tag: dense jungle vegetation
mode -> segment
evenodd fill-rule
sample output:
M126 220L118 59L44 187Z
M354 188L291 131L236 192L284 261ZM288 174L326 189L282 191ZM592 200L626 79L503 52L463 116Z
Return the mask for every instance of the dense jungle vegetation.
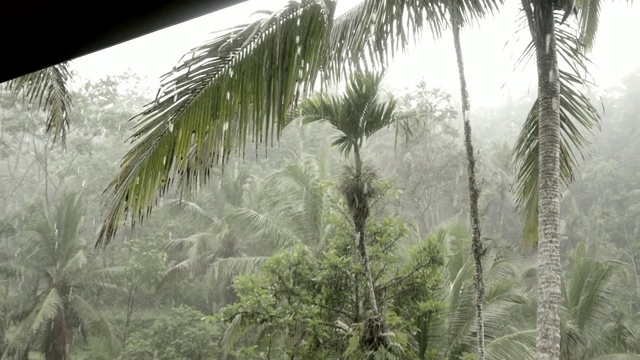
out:
M118 167L129 128L126 122L146 101L137 76L125 74L79 85L72 95L71 127L64 149L43 133L44 115L7 91L0 93L0 205L0 340L0 351L6 359L55 359L65 346L73 359L359 359L372 350L378 358L413 359L473 359L475 350L473 270L468 223L466 164L456 100L449 94L422 81L406 94L393 94L398 121L379 124L358 143L361 170L353 169L353 149L343 145L349 131L336 122L314 121L312 103L306 110L307 120L294 119L276 145L246 151L211 173L210 184L189 198L171 190L142 226L123 228L109 246L95 249L94 244L101 218L101 195ZM563 189L561 233L562 273L562 359L633 359L640 350L639 224L640 210L637 113L640 94L640 71L633 71L603 99L602 131L594 131L575 183ZM497 108L477 108L473 117L483 234L485 299L484 316L487 359L534 359L536 336L536 250L522 241L523 219L514 206L512 148L532 99L514 96ZM361 231L367 236L368 264L379 313L385 317L386 332L382 338L370 338L368 283L359 254L353 201L344 188L363 185L369 210Z

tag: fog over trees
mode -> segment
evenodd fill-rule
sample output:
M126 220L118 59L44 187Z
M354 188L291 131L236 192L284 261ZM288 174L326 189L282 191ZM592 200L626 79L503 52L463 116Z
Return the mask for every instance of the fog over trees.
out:
M0 85L0 358L15 360L42 359L200 360L211 359L640 359L640 167L638 137L640 133L640 67L627 69L618 86L598 89L589 74L591 49L597 44L599 1L580 1L566 13L561 3L523 0L519 14L525 40L513 68L528 62L537 66L537 91L515 90L489 105L474 100L471 70L480 59L467 55L464 28L481 27L506 8L501 1L424 2L367 0L336 16L334 2L307 0L282 3L282 8L213 35L170 70L157 93L149 91L147 79L132 70L92 79L75 70L73 60ZM447 52L431 54L458 59L448 89L417 77L401 91L394 83L393 57L434 35L449 41Z

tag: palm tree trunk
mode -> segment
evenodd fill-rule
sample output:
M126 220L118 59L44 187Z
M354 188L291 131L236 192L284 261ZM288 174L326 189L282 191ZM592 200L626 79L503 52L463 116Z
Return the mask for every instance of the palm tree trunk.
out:
M358 248L360 256L362 260L368 287L370 303L373 314L376 318L379 314L379 311L376 298L373 280L371 273L367 251L366 252L365 233L364 226L357 226L360 228L357 230L358 240Z
M538 302L537 325L538 334L537 343L537 358L541 360L560 360L560 321L559 310L561 303L561 274L559 241L560 159L560 87L556 45L553 2L549 1L536 2L534 16L530 6L523 0L536 48L538 75L539 121L539 170L538 191L539 195L538 210L538 231L539 235L538 252Z
M52 331L50 334L45 347L45 360L70 360L69 352L70 340L70 335L67 326L64 312L56 318L53 323Z
M467 90L460 38L460 25L452 11L451 16L454 43L456 54L459 74L462 108L462 116L464 127L464 136L465 146L468 163L468 180L470 207L470 219L472 231L472 250L474 261L475 314L476 312L477 340L477 354L478 360L484 360L485 354L483 312L484 294L483 272L482 268L483 246L481 240L480 224L478 207L479 191L476 183L475 172L475 160L473 148L469 115L470 109L469 95Z
M362 261L367 283L371 308L372 312L375 317L379 317L379 311L376 298L373 279L370 268L369 260L366 248L366 240L365 229L367 216L365 216L354 214L354 222L356 230L358 251ZM362 168L362 160L360 156L359 147L355 145L354 150L354 156L357 180L356 181L363 187ZM363 209L368 213L368 206L366 197L365 197L359 207Z

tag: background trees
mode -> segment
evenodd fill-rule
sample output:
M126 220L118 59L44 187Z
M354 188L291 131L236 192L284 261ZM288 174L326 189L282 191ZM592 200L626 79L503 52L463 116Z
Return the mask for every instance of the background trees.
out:
M76 111L91 115L79 130L68 133L66 153L49 150L57 169L67 169L49 181L49 206L44 205L46 189L29 166L48 144L17 128L12 134L8 129L29 117L12 101L5 101L5 141L10 143L0 166L6 185L1 195L13 201L4 206L0 240L0 257L4 267L26 266L24 233L40 224L37 214L54 211L62 195L71 187L81 191L77 241L88 243L82 277L117 268L118 278L74 285L73 295L81 297L109 324L114 338L105 337L90 316L79 332L77 320L73 320L69 353L73 359L113 359L119 356L148 356L148 349L164 349L178 360L189 351L184 336L193 327L199 348L226 350L226 356L212 351L209 358L242 359L267 355L358 357L367 288L361 263L353 260L355 242L348 209L337 188L344 158L329 147L339 133L329 123L317 122L300 127L294 122L284 132L279 145L267 158L250 156L212 174L211 185L194 196L179 201L180 192L170 192L144 226L123 230L113 245L95 252L91 244L99 223L99 195L121 152L100 152L119 143L127 130L117 127L116 117L138 102L121 84L138 80L126 75L82 86L76 96ZM404 137L403 127L384 127L362 144L361 156L378 167L381 180L372 182L382 196L373 201L366 230L373 283L389 333L389 347L379 349L378 356L425 359L468 357L476 351L471 257L466 226L450 224L467 219L465 168L459 123L454 121L453 98L422 83L404 95L398 94L398 124L408 123L413 136ZM635 81L631 74L626 87L604 99L609 120L598 138L592 139L597 155L587 159L569 192L563 195L562 242L564 280L561 313L562 335L571 340L562 347L562 358L594 358L615 354L634 354L637 350L637 291L616 291L637 288L636 203L634 153L619 143L632 141L636 128L632 111ZM520 247L522 223L516 213L509 187L516 173L508 157L515 138L481 131L518 113L527 114L526 103L477 110L479 159L480 214L488 229L483 239L487 252L482 263L486 271L485 334L487 359L533 358L535 351L536 270L534 257ZM32 299L35 283L26 277L3 274L0 284L5 294L2 305L5 357L15 358L22 299ZM192 259L187 241L181 252L176 246L190 237L212 245L192 248L201 263L170 282L168 275L181 262ZM229 258L220 256L226 234L233 234L235 255ZM106 109L92 107L104 97L114 104ZM41 344L31 343L30 356L35 358ZM584 330L595 324L605 330L595 333ZM243 267L257 258L261 259L255 267ZM47 289L45 281L37 284L41 293ZM22 171L12 178L5 169ZM178 321L175 314L183 314L187 322ZM106 117L115 123L101 124Z

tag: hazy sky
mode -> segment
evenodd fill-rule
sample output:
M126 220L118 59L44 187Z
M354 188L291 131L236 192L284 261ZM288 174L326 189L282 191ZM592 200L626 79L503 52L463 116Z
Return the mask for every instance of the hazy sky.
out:
M185 52L201 43L213 31L226 28L249 19L255 11L265 9L277 10L287 0L252 0L218 12L210 14L74 60L71 64L81 78L94 79L107 75L120 73L128 69L148 78L151 88L157 88L159 77L170 70ZM510 1L499 15L484 21L478 26L462 31L462 42L469 87L473 104L494 105L500 102L510 93L528 90L535 94L536 74L532 63L527 68L514 70L515 61L529 39L527 31L519 31L519 1ZM616 84L619 79L632 69L640 66L640 42L634 41L636 34L640 34L640 10L638 6L633 7L622 1L607 1L604 5L595 49L590 56L595 66L591 70L598 84L604 89ZM426 33L417 46L404 54L398 55L390 67L385 81L393 89L412 88L418 80L425 79L430 86L443 87L456 94L458 90L457 69L451 35L445 34L442 39L435 41ZM359 0L340 0L337 5L339 13L354 5Z

